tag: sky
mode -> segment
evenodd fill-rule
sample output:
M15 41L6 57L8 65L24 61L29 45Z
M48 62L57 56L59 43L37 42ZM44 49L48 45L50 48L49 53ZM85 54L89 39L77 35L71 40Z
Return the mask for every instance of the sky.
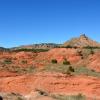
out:
M99 42L100 42L100 0L0 0L0 46L7 47L13 47L21 45L39 43L62 43L70 39L70 38L79 36L82 33L84 33L91 38Z

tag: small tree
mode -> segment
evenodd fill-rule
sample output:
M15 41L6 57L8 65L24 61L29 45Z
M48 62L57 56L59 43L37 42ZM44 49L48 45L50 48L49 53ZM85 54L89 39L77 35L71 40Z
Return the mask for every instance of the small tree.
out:
M53 64L57 64L57 60L56 59L52 59L51 61Z

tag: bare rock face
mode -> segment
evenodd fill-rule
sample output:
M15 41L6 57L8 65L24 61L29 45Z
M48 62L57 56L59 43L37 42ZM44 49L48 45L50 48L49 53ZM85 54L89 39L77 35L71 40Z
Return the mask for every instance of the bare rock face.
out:
M64 43L63 46L67 46L76 47L88 47L86 46L95 47L100 47L100 44L95 41L94 41L86 36L87 35L83 34L82 35L81 34L79 38L73 38L70 40Z

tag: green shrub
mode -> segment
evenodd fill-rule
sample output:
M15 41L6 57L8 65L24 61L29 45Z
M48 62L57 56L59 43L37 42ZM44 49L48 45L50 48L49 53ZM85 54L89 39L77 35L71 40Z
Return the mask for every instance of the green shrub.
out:
M94 52L93 49L92 51L91 49L90 54L92 54L93 56Z
M69 66L68 71L71 72L75 72L74 68L71 66Z
M32 49L20 48L22 49L11 50L14 52L19 52L23 51L26 52L37 52L35 53L40 52L46 52L50 50L48 49Z
M67 68L68 69L62 72L63 74L72 75L72 72L75 72L74 68L71 66L70 66Z
M52 59L51 61L53 64L57 64L57 60L56 59Z
M27 60L22 60L23 65L24 64L27 64Z
M70 65L70 62L65 59L63 62L64 65Z
M18 97L17 100L24 100L20 97Z
M12 63L11 59L5 59L4 62L6 64L11 64Z
M39 89L35 89L35 91L37 91L40 95L47 96L48 96L48 93L46 91Z

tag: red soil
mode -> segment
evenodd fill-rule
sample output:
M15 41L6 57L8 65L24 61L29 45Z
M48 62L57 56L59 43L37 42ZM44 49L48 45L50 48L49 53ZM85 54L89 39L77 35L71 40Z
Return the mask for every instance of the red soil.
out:
M89 68L90 68L97 71L98 72L100 72L100 53L96 53L96 54L89 56L89 60L87 61L89 61L87 66L89 66Z
M63 74L57 73L44 73L30 74L22 75L18 76L18 74L10 72L4 69L5 70L1 70L0 75L0 92L12 92L28 95L34 92L36 90L34 89L39 89L45 91L49 93L66 94L76 94L81 93L85 95L90 98L92 98L96 97L100 100L100 78L96 78L83 75L77 76L68 76ZM81 65L84 61L84 65L85 65L89 68L97 71L100 72L100 61L99 56L100 58L100 53L96 53L92 55L89 55L86 59L82 59L78 52L76 51L79 49L72 49L60 48L57 48L53 49L49 50L51 51L38 53L28 52L17 52L19 53L11 52L1 52L0 55L0 68L5 68L13 66L16 67L25 67L34 66L38 68L43 68L45 65L50 63L52 59L57 59L58 63L62 63L65 58L69 61L74 65L80 64ZM10 64L3 64L3 61L6 59L11 59L12 63ZM25 61L27 61L27 63L22 63L23 59Z
M0 78L5 77L12 77L13 76L14 77L19 75L17 74L12 72L6 71L1 71L0 74Z
M35 91L35 89L39 89L45 91L49 93L66 94L74 94L81 93L87 96L88 97L92 97L90 98L96 97L100 100L100 78L96 78L82 75L80 76L67 76L63 74L57 73L38 73L36 74L27 75L12 77L8 77L0 79L0 91L3 92L13 92L23 94L25 95L30 94L30 93Z
M99 72L100 72L100 61L99 56L100 58L100 53L96 53L87 57L86 59L82 59L82 56L78 53L78 49L70 48L69 49L63 48L56 48L54 49L49 50L51 51L45 52L36 53L30 52L17 52L19 53L11 52L12 53L5 52L1 52L0 55L0 66L4 66L8 67L6 66L11 67L9 66L17 67L15 66L20 67L28 67L32 66L40 68L42 67L42 68L46 65L50 63L52 59L57 59L58 63L62 63L64 59L68 59L66 60L70 61L70 63L75 65L80 64L78 65L83 65L83 61L84 62L84 66L86 66L90 68ZM11 59L12 63L10 64L5 64L1 63L6 59ZM28 63L23 63L21 62L25 61Z

